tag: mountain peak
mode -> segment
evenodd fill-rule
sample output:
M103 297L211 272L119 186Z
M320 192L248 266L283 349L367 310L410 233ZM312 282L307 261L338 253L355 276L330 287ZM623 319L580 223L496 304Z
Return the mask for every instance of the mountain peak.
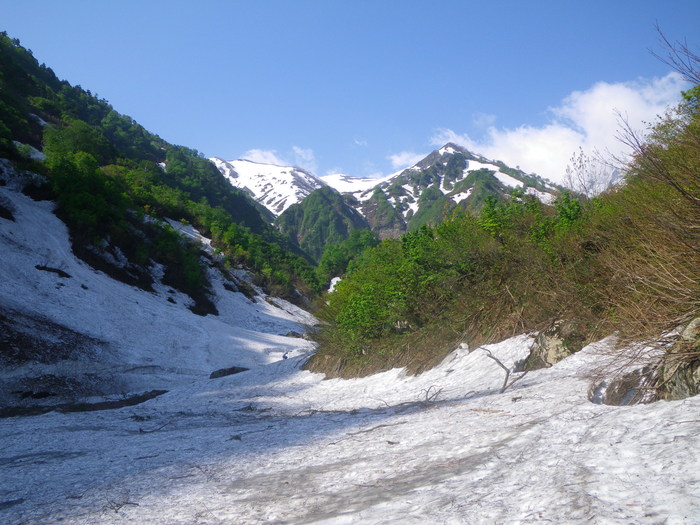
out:
M470 151L465 148L464 147L452 142L448 142L441 148L437 151L441 154L446 154L461 153L470 156L472 155Z
M250 193L256 201L264 206L277 217L291 205L299 202L315 190L328 185L323 180L300 168L295 167L261 163L245 159L229 161L214 157L209 159L232 185Z

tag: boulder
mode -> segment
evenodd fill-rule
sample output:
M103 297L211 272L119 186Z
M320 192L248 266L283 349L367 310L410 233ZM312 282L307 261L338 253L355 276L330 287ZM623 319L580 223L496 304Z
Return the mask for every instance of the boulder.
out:
M676 400L700 394L700 317L694 319L682 330L679 341L670 349L661 372L661 379L660 396L666 400Z
M532 370L549 367L583 348L586 342L586 337L583 328L580 323L572 320L556 320L546 329L539 333L534 342L533 347L525 365L525 369Z

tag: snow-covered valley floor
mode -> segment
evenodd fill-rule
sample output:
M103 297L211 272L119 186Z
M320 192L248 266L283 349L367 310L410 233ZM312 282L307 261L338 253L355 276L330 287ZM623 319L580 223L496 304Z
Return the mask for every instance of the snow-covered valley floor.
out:
M220 523L697 523L700 518L699 398L624 407L592 404L588 399L589 372L605 342L587 348L550 369L532 372L500 394L504 371L481 350L454 352L438 367L417 377L406 377L400 369L356 380L328 380L298 368L305 357L292 358L221 379L198 381L140 405L119 410L6 419L0 422L1 515L4 523L141 523L167 524ZM489 347L493 355L509 366L526 355L530 340L522 336Z
M17 400L12 385L56 375L92 387L76 392L90 399L117 399L127 394L163 387L169 392L138 405L108 410L0 418L0 524L104 524L407 523L641 523L700 524L700 398L623 407L591 403L589 394L594 377L610 354L611 340L593 344L549 369L530 372L500 394L505 372L486 351L511 368L528 354L533 337L523 335L473 352L458 348L434 369L412 378L398 369L357 380L329 380L300 368L313 350L309 342L288 334L314 322L311 316L283 301L248 298L227 290L215 271L211 274L219 316L198 317L186 310L187 297L163 287L149 294L112 280L72 257L65 226L51 213L51 203L35 203L8 183L0 188L0 202L15 220L0 218L0 308L53 322L97 342L94 351L53 362L17 364L0 369L0 401L51 403L54 398ZM229 366L248 366L249 371L209 380L211 371ZM69 279L36 267L54 267L70 275Z

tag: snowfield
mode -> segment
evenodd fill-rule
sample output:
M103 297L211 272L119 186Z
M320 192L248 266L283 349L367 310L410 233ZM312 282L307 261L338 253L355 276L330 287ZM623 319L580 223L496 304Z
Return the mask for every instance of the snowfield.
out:
M288 166L281 166L259 163L247 160L240 160L226 161L217 157L209 159L229 182L235 187L248 191L256 201L263 205L277 217L285 211L288 207L301 201L315 190L325 186L325 182L319 178L299 168Z
M610 338L591 345L551 368L520 374L515 365L527 356L534 337L527 334L478 349L457 348L436 368L413 377L398 369L358 380L331 379L300 369L313 350L311 342L284 335L314 323L310 315L283 301L260 297L254 301L226 289L212 270L219 316L198 317L186 308L187 297L161 288L150 294L112 280L72 257L65 227L51 212L51 203L36 203L9 185L0 186L0 201L16 220L0 219L0 307L54 321L101 342L93 354L54 363L3 367L0 384L44 374L96 375L114 388L99 399L118 399L131 392L167 387L167 393L137 405L124 408L0 418L0 522L4 524L215 524L304 523L352 524L429 523L460 524L507 523L691 524L700 522L700 397L635 406L609 406L590 402L592 386L603 379L613 343ZM252 368L234 375L209 380L212 370L233 365ZM71 278L36 269L36 264L59 268ZM489 353L511 371L509 388L501 392L506 373Z
M323 376L299 370L303 355L216 380L202 380L135 407L109 411L6 419L0 422L3 515L5 523L140 523L175 524L210 523L696 523L700 515L698 398L618 408L589 402L590 373L608 342L590 346L552 368L530 373L500 394L504 371L482 350L456 350L440 366L417 377L406 377L400 369L356 380L323 380ZM523 335L487 348L508 367L527 354L531 339Z

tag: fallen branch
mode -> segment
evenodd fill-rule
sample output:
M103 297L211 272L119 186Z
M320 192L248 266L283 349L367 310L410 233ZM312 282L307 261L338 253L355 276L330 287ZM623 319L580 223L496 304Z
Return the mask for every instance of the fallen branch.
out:
M140 427L139 428L139 433L145 434L148 433L153 433L158 431L162 429L166 426L170 424L172 421L168 421L159 427L151 430L145 430Z
M521 379L526 375L528 371L523 372L523 373L511 382L509 384L508 382L511 372L509 368L507 367L487 349L483 349L486 353L487 356L493 360L504 370L506 374L503 385L499 393L505 393L506 389L513 385L517 381Z

